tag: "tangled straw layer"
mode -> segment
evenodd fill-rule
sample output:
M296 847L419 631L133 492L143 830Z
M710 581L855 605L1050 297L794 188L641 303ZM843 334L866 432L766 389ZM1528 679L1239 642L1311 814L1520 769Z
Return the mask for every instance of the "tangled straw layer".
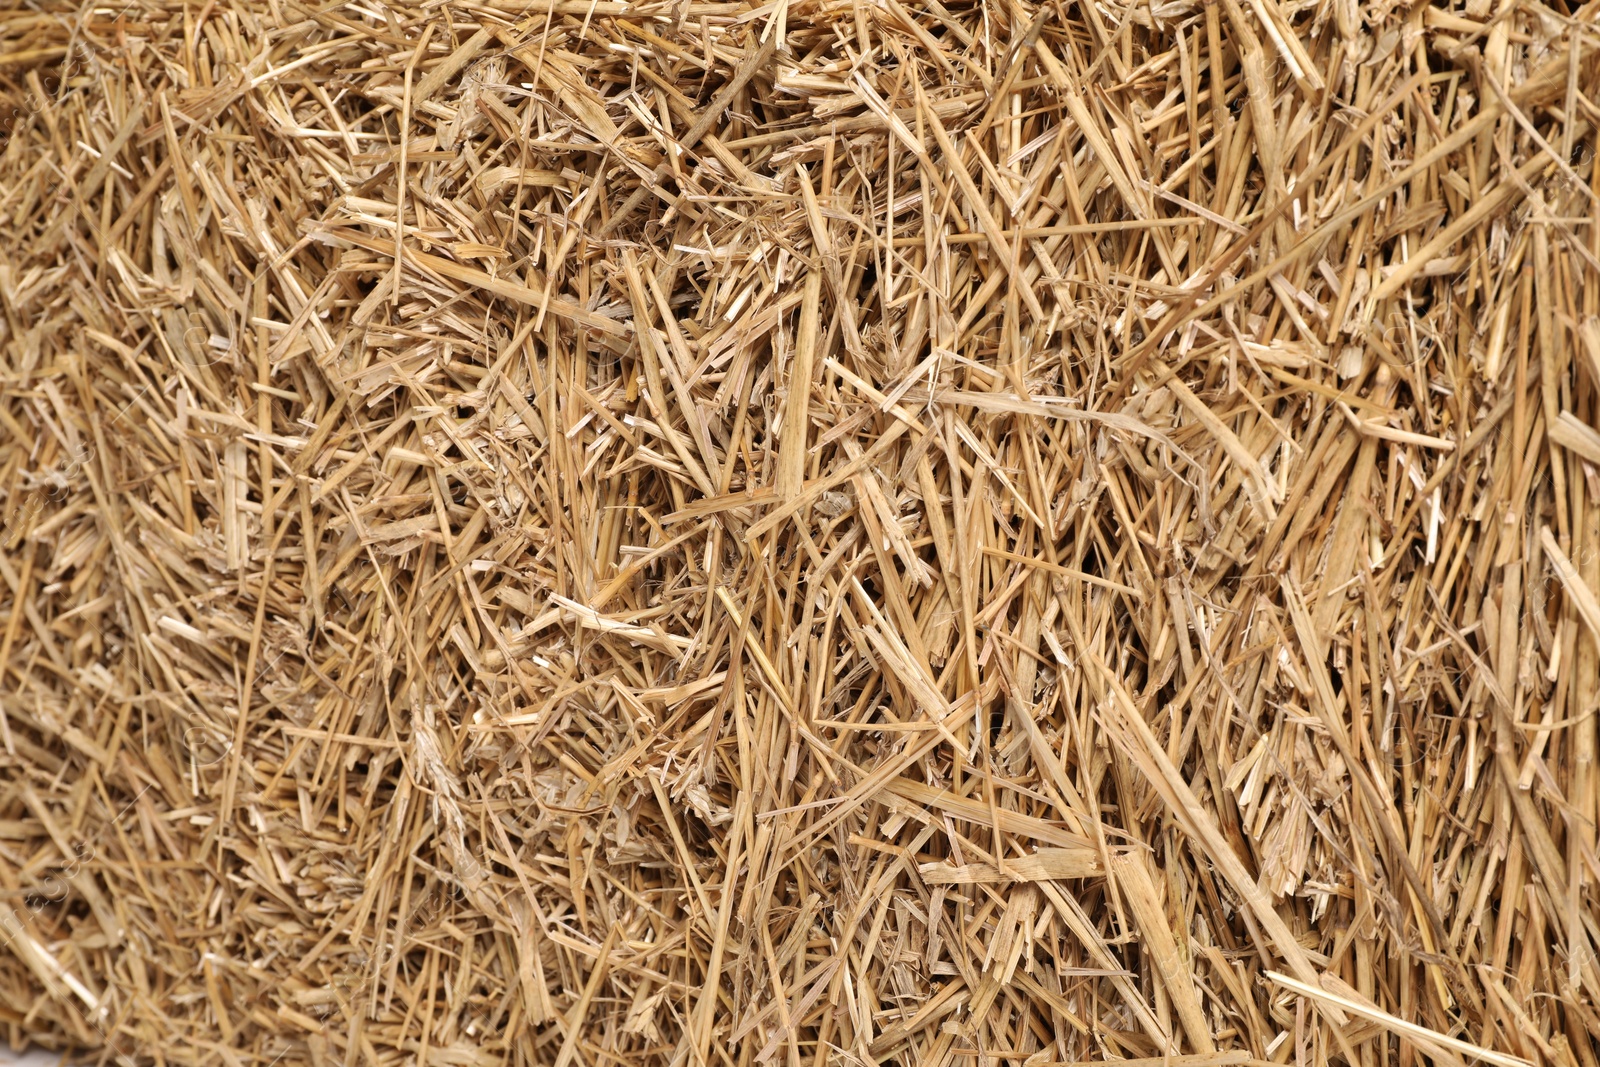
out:
M1462 1063L1597 1067L1596 711L1600 706L1600 227L1595 227L1600 38L1594 3L1145 2L441 0L420 6L263 0L34 7L0 15L0 340L0 579L0 1014L12 1040L175 1064L1024 1065L1120 1059L1174 1066Z

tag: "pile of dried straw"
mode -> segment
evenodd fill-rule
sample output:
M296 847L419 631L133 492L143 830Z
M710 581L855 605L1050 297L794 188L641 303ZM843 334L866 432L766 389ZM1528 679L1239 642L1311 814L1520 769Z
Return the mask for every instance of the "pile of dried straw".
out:
M172 1065L988 1066L1121 1059L1184 1065L1598 1064L1597 746L1600 687L1600 192L1600 24L1595 3L1120 0L643 0L220 0L67 6L44 0L0 14L0 590L0 1019L10 1040Z

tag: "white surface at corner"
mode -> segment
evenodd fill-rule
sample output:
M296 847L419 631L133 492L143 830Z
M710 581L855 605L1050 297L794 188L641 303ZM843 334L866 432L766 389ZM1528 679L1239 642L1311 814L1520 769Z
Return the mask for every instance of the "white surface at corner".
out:
M0 1044L0 1067L54 1067L61 1062L61 1056L56 1053L35 1049L20 1052L16 1052Z

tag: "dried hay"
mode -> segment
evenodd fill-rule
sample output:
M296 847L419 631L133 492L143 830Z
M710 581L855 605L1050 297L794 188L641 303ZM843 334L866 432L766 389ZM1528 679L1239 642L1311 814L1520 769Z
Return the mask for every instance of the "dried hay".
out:
M1600 236L1595 155L1600 79L1595 4L1136 3L447 0L416 6L271 0L132 0L125 7L41 4L0 14L3 602L0 608L0 1015L10 1040L169 1064L932 1065L1073 1063L1597 1066L1596 751L1600 680Z

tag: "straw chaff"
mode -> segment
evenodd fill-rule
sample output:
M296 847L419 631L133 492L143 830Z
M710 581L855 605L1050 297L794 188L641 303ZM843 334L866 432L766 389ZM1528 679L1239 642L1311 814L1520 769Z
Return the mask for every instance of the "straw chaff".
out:
M1600 640L1600 40L1595 3L1234 0L1033 5L1017 0L445 0L421 5L252 0L64 6L46 1L0 14L0 550L0 1016L8 1037L135 1062L717 1067L988 1064L1600 1066L1596 821Z

